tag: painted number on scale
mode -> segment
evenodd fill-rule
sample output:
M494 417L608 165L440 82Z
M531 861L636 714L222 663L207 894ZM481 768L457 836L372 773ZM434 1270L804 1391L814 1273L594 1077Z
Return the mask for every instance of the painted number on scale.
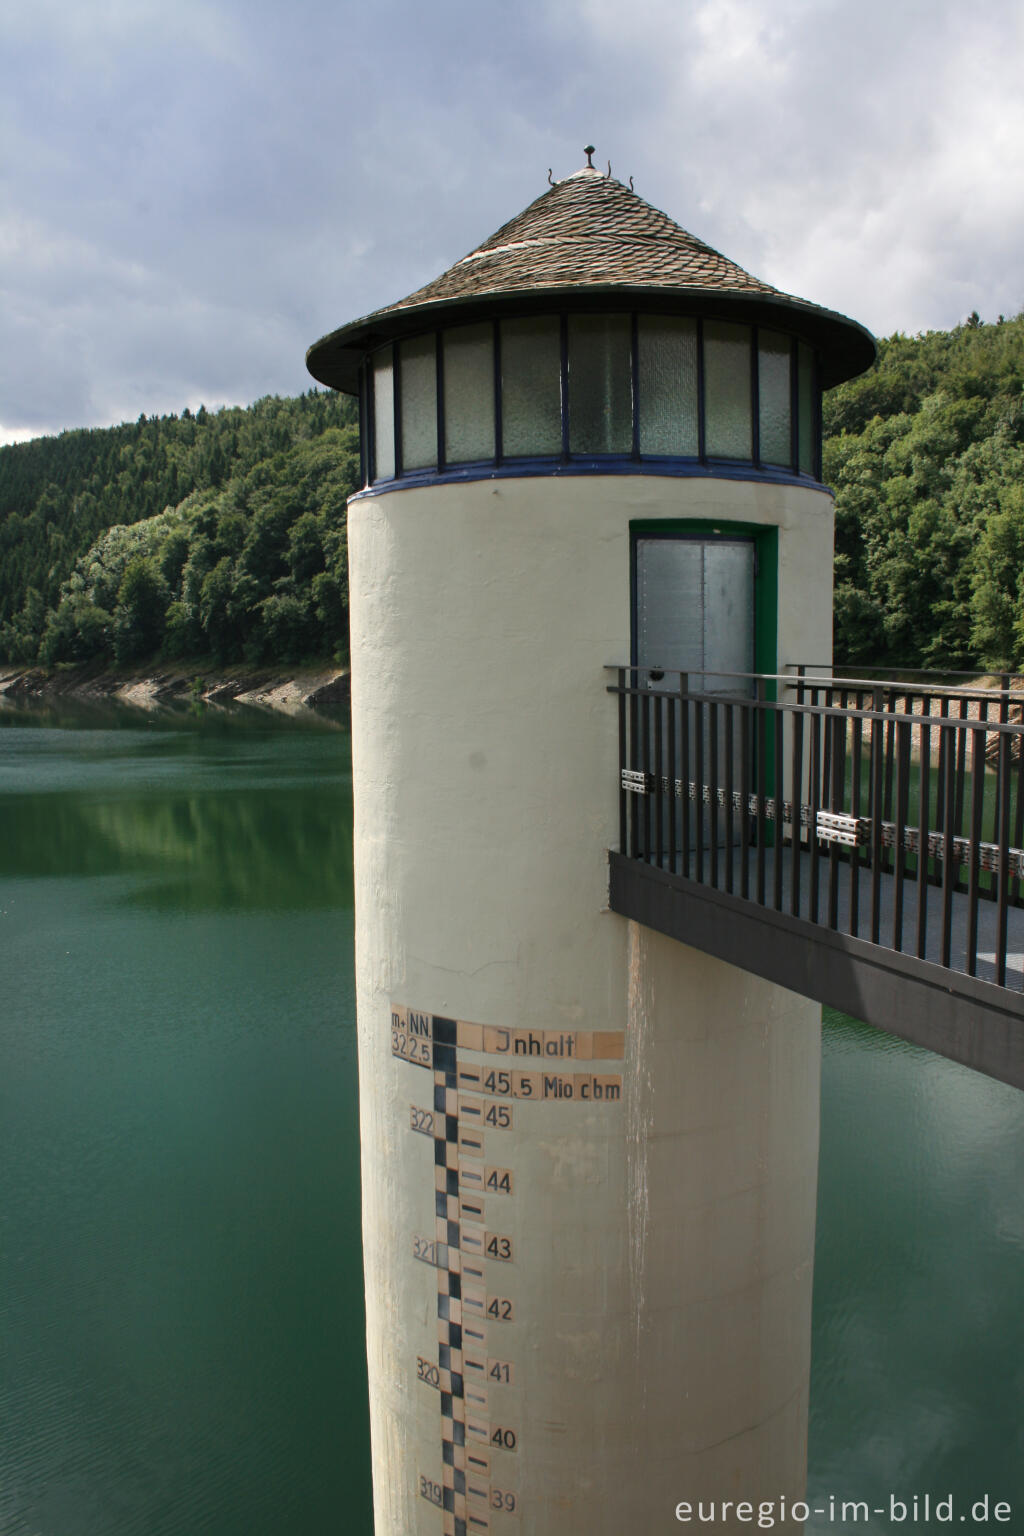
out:
M510 1299L496 1296L489 1300L486 1309L488 1316L494 1320L499 1322L514 1321L513 1303Z
M488 1232L485 1235L485 1252L488 1257L503 1262L513 1262L513 1247L511 1237L500 1234Z
M421 1474L419 1481L419 1496L440 1508L443 1503L442 1485Z
M510 1106L503 1104L489 1105L484 1115L485 1123L492 1128L501 1129L510 1129L513 1125L513 1111Z
M433 1114L410 1104L410 1127L412 1131L421 1133L433 1137Z
M392 1025L392 1055L419 1065L430 1067L432 1060L432 1043L430 1039L412 1035L402 1028Z
M514 1513L518 1505L517 1495L513 1492L492 1487L490 1500L491 1508L509 1513Z
M490 1433L490 1442L493 1446L510 1451L515 1451L517 1444L517 1436L514 1430L508 1427L496 1426Z
M437 1266L437 1243L414 1234L412 1252L414 1258L432 1266Z
M419 1380L432 1387L440 1389L440 1375L438 1366L425 1358L417 1356L417 1375Z
M511 1195L513 1191L513 1175L510 1169L494 1167L485 1169L485 1188L494 1193L502 1193Z
M514 1380L514 1368L513 1363L494 1358L488 1358L486 1364L486 1373L488 1377L497 1383L511 1385Z

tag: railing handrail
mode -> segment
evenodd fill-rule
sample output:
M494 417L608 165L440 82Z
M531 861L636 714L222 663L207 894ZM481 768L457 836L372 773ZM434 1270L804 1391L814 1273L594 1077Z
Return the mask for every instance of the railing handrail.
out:
M798 709L802 714L830 718L876 722L883 725L917 729L971 730L988 734L1024 735L1024 721L1008 722L980 718L857 709L841 705L819 705L804 701L781 701L749 696L738 696L687 689L661 689L649 686L639 687L627 683L624 687L617 684L606 684L606 692L617 695L635 695L642 698L684 700L700 703L722 704L727 702L771 713L789 714ZM760 676L772 681L771 674L716 673L705 674L717 676ZM639 671L647 668L609 668L604 670Z
M970 670L906 667L880 667L870 669L876 674L884 676L902 677L909 672L918 677L956 677L975 678L987 676L996 676L1024 680L1024 673L1001 667L993 667L986 669L975 668ZM837 665L842 667L843 663L804 662L794 661L788 665L799 667L809 667L826 668L833 674Z
M833 675L796 675L792 672L749 672L715 668L684 669L661 666L657 664L625 664L607 663L603 670L650 674L657 672L674 676L710 676L781 683L792 690L822 688L864 691L882 688L891 693L906 697L929 696L984 700L1007 699L1024 703L1024 688L959 688L951 686L906 683L894 684L879 683L878 679L837 677ZM1024 684L1024 674L1000 674L1020 678Z

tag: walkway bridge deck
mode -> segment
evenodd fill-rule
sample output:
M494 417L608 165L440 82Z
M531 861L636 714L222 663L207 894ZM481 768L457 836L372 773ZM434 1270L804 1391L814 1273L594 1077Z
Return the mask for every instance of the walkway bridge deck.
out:
M802 676L717 675L706 692L685 675L646 668L618 668L609 691L618 696L620 757L620 849L609 854L611 909L693 946L1016 1086L1024 1087L1024 765L1020 695L1008 689L957 689Z

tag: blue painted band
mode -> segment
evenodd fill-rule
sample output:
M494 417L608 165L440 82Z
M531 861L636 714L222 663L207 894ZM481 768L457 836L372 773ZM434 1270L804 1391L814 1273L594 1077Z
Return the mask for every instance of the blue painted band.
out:
M576 459L566 464L555 458L522 459L496 467L492 461L443 470L419 470L365 487L350 497L350 501L424 486L463 484L477 481L523 478L544 478L555 479L585 475L649 475L676 478L724 479L803 487L831 494L829 487L807 475L728 461L710 461L704 464L695 459L646 459L638 462L627 456L616 457Z

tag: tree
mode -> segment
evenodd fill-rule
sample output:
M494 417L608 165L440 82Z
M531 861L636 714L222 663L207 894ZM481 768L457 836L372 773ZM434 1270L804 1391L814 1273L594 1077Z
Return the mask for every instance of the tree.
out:
M119 588L111 625L111 637L115 659L122 664L153 653L158 649L164 632L169 591L167 584L154 560L136 556L128 565Z

